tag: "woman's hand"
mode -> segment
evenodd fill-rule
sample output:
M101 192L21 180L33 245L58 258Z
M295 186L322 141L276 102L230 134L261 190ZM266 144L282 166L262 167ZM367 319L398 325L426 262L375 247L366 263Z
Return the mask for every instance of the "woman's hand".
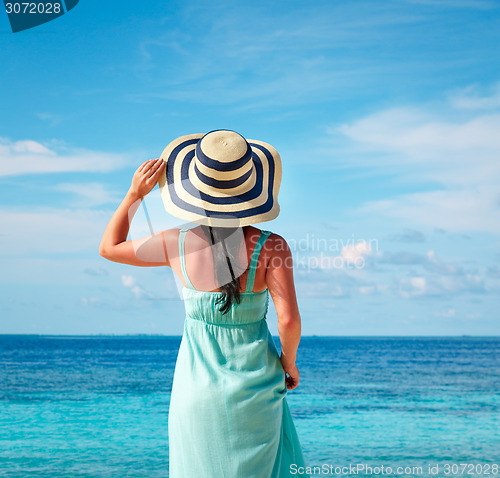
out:
M154 187L157 183L160 175L164 170L166 164L164 160L160 158L161 159L149 160L143 163L135 172L132 180L132 184L129 190L130 193L138 198L142 198L148 194Z
M291 365L287 365L282 363L284 371L285 371L285 377L287 389L291 390L297 387L299 382L299 371L296 365L295 364Z

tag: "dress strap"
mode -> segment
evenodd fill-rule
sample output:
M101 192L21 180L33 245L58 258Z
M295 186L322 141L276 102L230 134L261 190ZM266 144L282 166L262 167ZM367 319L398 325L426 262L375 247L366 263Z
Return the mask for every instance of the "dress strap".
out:
M186 229L181 229L179 235L179 254L183 276L186 284L188 288L195 289L188 276L187 273L185 262L185 254L184 243L186 234L188 230Z
M254 248L251 259L245 290L245 292L252 292L253 290L256 272L256 268L261 249L264 243L271 233L270 231L261 230L258 240Z

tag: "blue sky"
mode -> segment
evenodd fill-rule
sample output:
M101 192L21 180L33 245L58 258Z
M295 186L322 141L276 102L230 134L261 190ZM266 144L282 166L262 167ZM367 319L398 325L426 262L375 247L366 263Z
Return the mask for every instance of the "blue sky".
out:
M281 154L283 165L279 218L259 226L287 237L294 255L296 283L304 335L500 335L500 134L500 7L495 2L462 0L266 2L103 2L82 0L71 12L47 24L13 35L6 14L2 14L0 167L1 277L0 333L83 334L181 334L184 316L177 283L169 268L140 268L112 263L98 256L98 247L104 228L129 186L133 172L144 160L158 157L168 142L181 135L226 128L273 144ZM178 226L180 221L165 214L156 188L145 201L155 229ZM131 227L131 238L149 233L142 208ZM268 321L272 333L277 334L275 311L271 308Z

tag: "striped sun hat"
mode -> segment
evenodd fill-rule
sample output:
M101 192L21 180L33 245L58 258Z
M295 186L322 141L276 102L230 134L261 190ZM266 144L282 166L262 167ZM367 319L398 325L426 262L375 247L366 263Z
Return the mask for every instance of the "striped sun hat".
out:
M278 216L280 208L277 199L282 175L281 160L277 151L270 145L261 141L247 140L237 133L229 130L217 130L204 134L195 134L182 136L171 142L164 150L161 157L166 163L165 173L158 179L162 199L167 212L181 219L200 224L223 227L239 227L272 220Z

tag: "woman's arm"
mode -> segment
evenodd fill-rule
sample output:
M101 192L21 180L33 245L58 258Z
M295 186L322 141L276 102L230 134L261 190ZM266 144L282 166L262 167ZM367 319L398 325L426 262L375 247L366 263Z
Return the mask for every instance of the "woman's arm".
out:
M281 236L274 234L268 239L272 239L273 255L269 262L266 277L267 286L274 302L278 317L278 329L281 345L281 354L280 358L284 371L290 376L286 378L288 390L297 387L299 380L299 372L295 364L297 351L301 336L301 320L296 297L293 275L293 259L288 244Z
M130 224L143 198L153 189L165 167L165 162L161 159L145 161L137 170L133 177L131 186L122 202L109 221L101 241L99 249L100 255L109 260L116 262L145 267L169 265L164 231L139 240L126 241L129 230Z

